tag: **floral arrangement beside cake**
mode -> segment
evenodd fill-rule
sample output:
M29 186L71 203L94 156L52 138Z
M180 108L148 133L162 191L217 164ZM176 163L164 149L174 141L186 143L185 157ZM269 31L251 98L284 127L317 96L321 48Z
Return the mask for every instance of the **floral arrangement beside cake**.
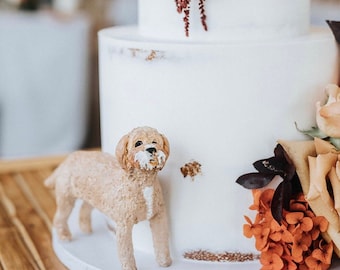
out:
M340 146L339 142L340 134L340 88L336 85L328 85L325 90L327 97L326 103L316 102L316 119L317 127L302 132L315 138L307 141L287 141L279 140L274 152L276 156L266 159L257 161L253 165L259 172L246 174L238 178L237 182L247 188L253 189L254 202L249 208L258 211L254 221L245 215L244 235L249 238L254 237L256 241L256 249L261 252L260 260L264 269L326 269L330 268L333 251L339 258L340 252ZM275 191L271 188L259 189L268 185L276 176L280 176L282 180Z

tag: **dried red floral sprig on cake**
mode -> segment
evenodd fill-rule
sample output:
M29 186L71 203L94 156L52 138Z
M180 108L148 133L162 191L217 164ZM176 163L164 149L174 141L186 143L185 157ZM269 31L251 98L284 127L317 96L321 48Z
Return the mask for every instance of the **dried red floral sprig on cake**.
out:
M184 13L183 21L184 21L185 34L188 38L189 34L190 22L190 6L191 0L175 0L176 5L178 13ZM206 32L208 29L206 21L205 6L205 0L199 0L199 8L201 16L200 19L201 19L201 23L203 27L203 28Z
M200 19L201 17L201 22L204 30L207 31L208 31L208 27L206 21L205 6L205 0L199 0L199 8L201 16Z

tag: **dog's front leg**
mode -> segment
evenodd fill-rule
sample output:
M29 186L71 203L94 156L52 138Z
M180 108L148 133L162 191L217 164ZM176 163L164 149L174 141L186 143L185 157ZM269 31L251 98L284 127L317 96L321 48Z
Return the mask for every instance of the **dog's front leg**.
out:
M169 234L167 218L165 209L161 208L160 212L155 215L151 220L150 218L150 225L152 232L153 241L156 257L156 259L159 265L163 267L167 267L171 265L172 261L170 256L169 243Z
M117 222L116 229L116 235L118 251L118 256L121 263L122 269L123 270L137 270L134 255L133 245L132 238L132 231L134 223L133 221L126 221L124 222Z

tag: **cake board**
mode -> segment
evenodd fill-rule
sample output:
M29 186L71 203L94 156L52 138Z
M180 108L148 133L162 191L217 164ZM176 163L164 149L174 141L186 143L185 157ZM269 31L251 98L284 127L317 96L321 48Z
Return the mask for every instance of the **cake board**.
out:
M117 254L117 247L115 240L114 234L109 228L105 216L95 209L92 214L93 222L93 233L88 235L81 232L78 225L78 215L81 202L77 201L76 205L70 217L69 222L70 229L73 235L73 240L69 242L64 242L59 240L54 229L52 234L53 240L53 247L56 254L64 265L73 270L121 270ZM257 261L242 263L216 263L204 262L182 259L174 259L172 265L168 268L159 267L156 262L153 253L147 253L139 250L135 250L136 263L139 270L158 270L162 269L177 270L204 270L208 269L214 270L227 269L244 270L259 269L261 264Z
M109 228L105 216L95 209L92 214L93 233L88 235L81 232L78 225L78 215L81 202L77 201L74 209L70 216L69 223L70 229L73 235L73 240L69 242L63 242L59 240L54 229L52 234L53 240L53 247L56 254L63 264L70 269L75 270L121 270L117 254L117 247L115 240L114 234ZM135 250L136 263L139 270L158 270L162 269L177 270L220 270L224 269L233 270L257 270L261 268L259 261L255 261L238 263L215 263L181 259L174 259L172 265L167 268L159 267L156 262L153 254L144 252L140 250ZM336 260L329 269L340 270L340 260Z

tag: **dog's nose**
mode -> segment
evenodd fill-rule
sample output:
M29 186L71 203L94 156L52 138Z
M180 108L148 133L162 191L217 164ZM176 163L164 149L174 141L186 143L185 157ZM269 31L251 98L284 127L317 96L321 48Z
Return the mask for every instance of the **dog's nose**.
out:
M152 147L148 148L145 150L151 154L154 154L156 152L156 148Z

